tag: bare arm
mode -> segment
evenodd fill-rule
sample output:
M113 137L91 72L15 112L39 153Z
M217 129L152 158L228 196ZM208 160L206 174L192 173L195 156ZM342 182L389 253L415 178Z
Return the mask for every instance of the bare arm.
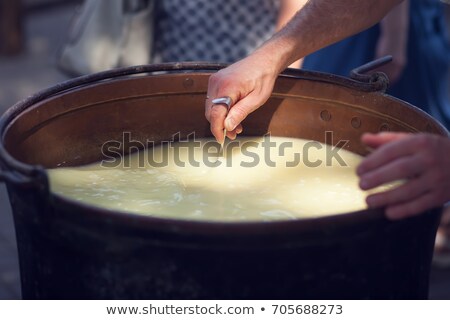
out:
M276 69L278 73L285 69L292 62L322 48L368 28L381 20L387 13L391 9L403 0L335 0L331 1L327 0L309 0L299 12L293 18L288 25L279 32L253 54L259 54L276 53Z

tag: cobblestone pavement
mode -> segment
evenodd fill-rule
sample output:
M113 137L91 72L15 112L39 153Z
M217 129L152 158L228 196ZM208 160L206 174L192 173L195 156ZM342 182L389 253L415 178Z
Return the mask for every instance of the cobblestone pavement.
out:
M26 20L27 47L23 54L13 58L0 57L0 114L14 103L44 88L48 87L65 79L54 67L54 59L56 50L63 40L69 22L74 10L74 5L67 6L37 11L29 15ZM4 186L0 184L0 299L21 299L20 279L14 229L12 215L7 195ZM432 271L430 297L436 299L450 299L450 269L437 269Z

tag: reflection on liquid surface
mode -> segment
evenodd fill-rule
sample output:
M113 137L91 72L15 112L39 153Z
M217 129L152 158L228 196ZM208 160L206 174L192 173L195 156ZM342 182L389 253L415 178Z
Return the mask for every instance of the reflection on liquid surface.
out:
M183 142L154 148L124 158L119 166L107 168L112 164L98 163L76 168L61 168L49 170L52 192L86 203L114 210L162 217L224 221L284 220L343 213L367 208L364 200L367 194L359 189L355 169L362 157L344 150L338 152L339 157L345 162L346 166L331 158L331 166L327 166L327 153L330 161L331 147L306 140L287 138L270 137L271 147L263 146L263 138L245 137L237 140L234 147L228 143L224 156L217 157L217 144L205 139L195 140L201 143ZM320 160L322 164L317 166Z

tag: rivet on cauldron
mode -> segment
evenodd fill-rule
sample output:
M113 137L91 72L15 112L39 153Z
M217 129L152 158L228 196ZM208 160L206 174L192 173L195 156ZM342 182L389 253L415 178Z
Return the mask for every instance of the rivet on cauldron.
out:
M385 123L384 123L380 126L379 130L380 132L387 131L391 131L391 129L389 125Z
M353 117L351 120L351 124L353 128L357 129L361 127L361 119L358 117Z
M330 111L324 110L322 112L321 110L320 116L323 121L330 121L331 119L331 114L328 112Z
M183 82L184 87L187 88L192 87L194 83L194 80L191 78L185 78Z

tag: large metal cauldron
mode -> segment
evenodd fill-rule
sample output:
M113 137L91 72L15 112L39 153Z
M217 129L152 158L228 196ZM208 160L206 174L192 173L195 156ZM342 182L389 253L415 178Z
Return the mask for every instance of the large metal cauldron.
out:
M133 139L143 141L164 141L179 131L182 138L195 131L197 137L210 136L209 125L204 117L204 102L209 74L222 65L190 63L146 66L110 71L68 81L40 93L15 105L1 117L0 128L1 137L0 156L2 171L0 178L6 182L14 215L19 253L23 297L53 299L87 298L156 299L212 298L221 299L318 299L377 298L390 299L427 298L428 280L434 238L440 214L439 208L413 218L395 222L386 220L382 210L369 210L334 216L294 221L262 223L229 223L180 221L118 213L70 201L50 193L45 168L86 164L101 159L101 145L108 140L121 140L124 132L131 132ZM422 131L446 134L445 129L430 117L412 106L383 94L387 80L381 76L364 77L355 73L355 80L318 73L291 70L280 76L269 102L244 121L246 135L260 135L270 132L276 136L298 137L323 141L326 131L333 131L335 143L341 139L350 140L349 149L361 154L367 152L358 140L363 132L377 132L381 130ZM162 70L166 73L150 74Z

